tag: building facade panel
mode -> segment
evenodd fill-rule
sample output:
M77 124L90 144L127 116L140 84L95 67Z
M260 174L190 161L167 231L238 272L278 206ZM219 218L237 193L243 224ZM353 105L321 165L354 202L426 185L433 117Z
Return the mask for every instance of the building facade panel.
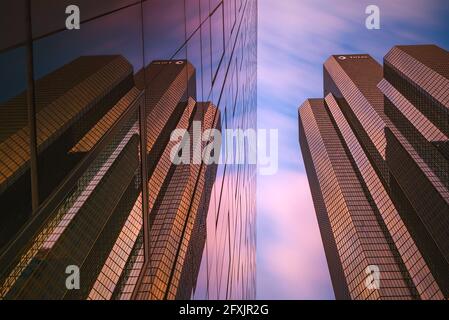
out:
M338 252L345 276L348 289L351 299L412 299L413 295L404 278L399 265L395 260L394 254L390 249L388 243L376 218L376 214L366 195L355 168L350 158L346 153L345 146L335 128L329 115L324 107L309 108L302 111L305 117L309 116L303 123L312 157L329 218L332 234L335 239ZM365 270L375 263L384 271L383 286L377 290L370 290L365 286L366 275ZM308 113L312 113L315 119L311 119Z

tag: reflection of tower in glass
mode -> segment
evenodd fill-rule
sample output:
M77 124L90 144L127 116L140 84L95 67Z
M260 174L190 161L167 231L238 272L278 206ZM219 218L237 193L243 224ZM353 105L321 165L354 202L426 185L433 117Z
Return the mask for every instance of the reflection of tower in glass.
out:
M36 87L37 137L38 151L43 160L39 162L40 182L40 198L46 198L81 158L75 154L67 154L70 149L104 113L132 88L133 84L132 66L120 56L103 56L101 57L81 57L38 81ZM1 152L0 171L0 206L2 210L0 217L0 247L6 244L30 216L31 209L30 186L30 169L29 132L27 125L27 109L26 92L3 104L0 108L0 148ZM130 91L127 95L136 97L136 91Z
M30 299L127 299L132 298L157 299L190 298L196 282L206 237L206 217L217 166L201 164L173 165L169 155L176 142L169 141L173 129L191 130L192 121L200 121L204 130L220 128L220 113L211 103L195 103L195 69L186 61L155 61L133 77L132 67L122 56L98 56L80 58L57 70L37 82L38 144L41 161L39 190L44 198L57 189L37 218L30 217L30 208L24 207L17 218L12 216L13 210L9 216L2 216L2 227L11 232L2 234L2 244L13 239L6 253L15 253L8 260L9 264L2 272L0 297ZM10 105L15 105L14 111L1 120L2 179L0 192L5 205L13 206L31 183L25 179L29 164L29 154L20 147L27 134L25 112L16 105L26 105L23 94L2 106L1 113ZM80 290L68 290L66 286L66 267L72 265L80 267ZM74 184L59 184L69 175ZM142 196L142 184L147 186L148 198ZM147 216L143 216L143 201L147 201ZM147 145L143 153L141 145ZM21 234L15 234L22 227Z
M211 182L215 181L216 165L192 164L172 167L169 173L170 178L166 181L162 187L164 191L158 194L150 212L149 252L150 258L143 268L143 278L137 289L136 299L186 299L190 298L192 290L195 285L206 237L206 220L212 188ZM208 103L196 104L193 100L189 100L184 116L181 120L186 122L190 119L202 123L204 130L218 128L220 123L217 109ZM166 164L169 160L170 147L161 159ZM190 125L190 134L192 137L192 129ZM194 154L190 154L191 160Z
M393 48L384 59L384 68L368 55L331 56L324 65L324 99L307 100L299 109L300 142L336 297L340 299L440 299L449 297L449 179L449 155L447 151L449 129L449 52L434 46L399 46ZM378 287L366 284L373 265L379 269L380 282Z

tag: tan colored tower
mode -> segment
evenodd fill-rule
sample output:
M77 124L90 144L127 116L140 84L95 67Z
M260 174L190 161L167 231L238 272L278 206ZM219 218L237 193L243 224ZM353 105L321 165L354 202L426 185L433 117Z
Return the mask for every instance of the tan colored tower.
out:
M440 299L448 297L448 266L444 248L449 241L447 217L443 212L449 212L445 198L447 191L447 155L444 150L448 140L444 132L447 120L447 108L435 101L441 100L447 90L447 52L434 46L395 47L386 57L384 68L368 55L338 55L330 57L324 65L324 100L309 100L299 110L300 141L302 149L336 297L340 299ZM379 286L372 286L373 270L380 276ZM433 78L423 76L432 73Z

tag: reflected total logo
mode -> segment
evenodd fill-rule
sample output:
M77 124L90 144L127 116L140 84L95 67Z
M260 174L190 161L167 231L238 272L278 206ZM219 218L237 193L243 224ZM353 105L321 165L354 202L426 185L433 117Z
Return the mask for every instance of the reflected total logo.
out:
M180 60L178 61L156 61L152 62L152 64L157 65L167 65L172 64L181 65L185 63L185 61Z

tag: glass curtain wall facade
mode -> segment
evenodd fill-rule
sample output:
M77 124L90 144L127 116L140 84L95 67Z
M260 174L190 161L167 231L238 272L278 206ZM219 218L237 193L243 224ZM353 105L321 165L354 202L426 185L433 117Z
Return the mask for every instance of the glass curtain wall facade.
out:
M444 299L449 297L447 244L449 240L448 215L449 210L448 185L447 123L448 117L448 52L435 46L397 46L385 56L383 67L367 54L331 56L324 64L324 99L307 100L299 109L300 141L336 297L340 299ZM372 284L376 276L372 272L377 272L379 282Z
M179 0L25 1L2 1L0 9L3 15L0 42L0 237L0 299L249 299L255 297L255 216L256 166L248 164L194 164L174 165L169 154L177 145L169 138L176 128L191 134L196 121L203 129L256 129L257 0ZM75 4L80 8L81 29L66 30L66 8ZM80 290L69 290L66 283L71 265L79 268L81 283Z

